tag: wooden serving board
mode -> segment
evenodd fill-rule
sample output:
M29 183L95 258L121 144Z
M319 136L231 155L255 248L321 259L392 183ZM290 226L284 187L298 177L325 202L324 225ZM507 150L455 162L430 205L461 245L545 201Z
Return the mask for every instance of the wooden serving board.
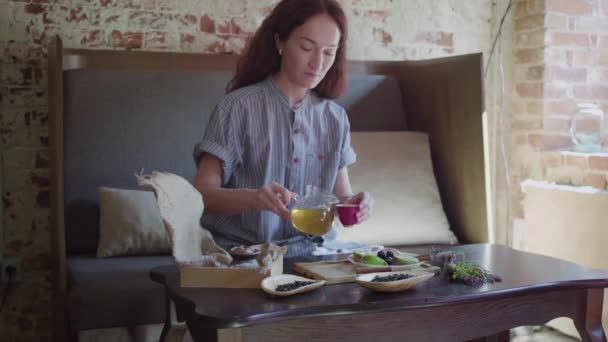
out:
M346 259L342 260L326 261L307 263L294 263L293 270L309 278L319 280L326 280L326 284L332 284L354 282L357 275L354 268L358 267ZM440 267L433 266L425 263L418 267L410 270L421 270L436 273L440 271Z

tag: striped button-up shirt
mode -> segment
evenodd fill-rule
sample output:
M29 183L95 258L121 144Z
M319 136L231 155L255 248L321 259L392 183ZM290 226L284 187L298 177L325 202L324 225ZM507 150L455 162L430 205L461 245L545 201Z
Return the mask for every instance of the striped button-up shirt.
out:
M216 106L208 122L203 139L194 147L194 158L197 165L203 153L209 153L221 160L223 171L222 187L227 188L244 188L255 189L274 181L303 197L307 185L314 185L329 192L333 191L339 169L355 162L356 155L351 146L349 123L345 110L332 101L319 97L311 90L297 106L291 105L287 97L268 76L266 80L250 86L238 89L226 95ZM249 209L234 215L204 213L200 223L212 233L217 244L226 249L238 244L252 245L268 241L280 244L288 243L288 256L311 253L315 246L308 236L296 230L291 223L271 212Z

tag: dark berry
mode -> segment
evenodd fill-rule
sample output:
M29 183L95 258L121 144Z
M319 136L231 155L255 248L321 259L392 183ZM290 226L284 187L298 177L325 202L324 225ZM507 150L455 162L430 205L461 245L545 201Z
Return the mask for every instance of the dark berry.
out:
M295 282L279 285L277 286L275 290L278 291L289 291L294 290L300 287L308 285L315 283L311 281L293 281Z
M392 257L390 258L394 257L394 253L391 251L387 251L386 254L387 257Z
M406 274L390 274L392 275L382 276L376 276L371 280L374 282L383 282L396 281L406 279L413 277L412 275Z
M377 252L377 255L379 258L386 259L387 255L385 252L386 251L380 250L382 251Z

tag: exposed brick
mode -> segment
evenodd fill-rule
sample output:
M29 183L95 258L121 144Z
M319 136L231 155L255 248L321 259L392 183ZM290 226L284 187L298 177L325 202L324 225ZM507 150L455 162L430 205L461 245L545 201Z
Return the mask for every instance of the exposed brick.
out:
M144 48L154 50L164 50L168 49L170 50L174 50L179 48L179 38L178 34L174 32L169 32L154 31L150 32L146 32L144 39Z
M584 177L582 186L583 185L585 185L590 186L594 188L606 190L607 181L607 178L605 174L591 173L589 173Z
M552 12L561 13L569 15L581 15L592 14L593 8L591 0L546 0L546 4L545 4L547 12Z
M37 188L48 188L49 184L50 184L48 175L42 175L34 173L33 172L30 176L30 180L33 185Z
M550 84L544 84L543 91L544 89L544 95L545 99L559 99L566 95L567 89L568 88L564 86L560 86L553 84L548 83Z
M45 154L41 152L38 152L36 155L35 163L34 167L37 169L44 169L49 167L49 160L48 155Z
M119 48L136 49L143 47L143 32L130 32L132 31L123 32L116 30L112 30L110 37L110 42L111 46Z
M50 195L48 190L41 190L43 191L39 191L36 197L36 202L39 208L43 208L47 209L50 208Z
M514 136L514 141L516 145L527 145L529 144L529 140L527 134L521 134L515 133Z
M521 1L515 2L514 7L514 15L516 18L526 16L538 14L542 14L544 10L544 0L527 0L525 1Z
M369 19L380 21L384 23L386 23L386 21L389 15L390 15L389 11L385 10L379 10L373 9L375 10L367 10L365 13L366 18L371 18Z
M515 34L515 45L518 47L536 47L544 45L545 37L545 31L541 29L542 30L527 31Z
M515 51L515 58L516 62L521 63L539 63L543 61L544 52L542 48L528 48L524 49L519 49Z
M537 116L521 115L515 115L511 123L511 127L516 130L538 130L543 127L542 118Z
M588 165L590 169L603 170L608 170L608 156L592 156L594 155L588 157Z
M531 146L541 149L546 150L557 149L566 147L571 145L571 140L569 136L565 135L553 134L539 133L535 133L528 136L528 141Z
M573 93L575 97L575 98L582 99L589 99L593 97L592 89L591 87L586 85L581 85L583 86L574 86L573 89Z
M575 65L588 66L603 66L608 65L608 49L593 49L595 50L579 51L575 51Z
M177 31L177 24L172 14L165 12L145 11L141 10L139 11L134 11L129 14L128 28L132 30L151 30L149 29L168 31Z
M544 24L546 28L561 31L566 31L568 28L568 17L564 15L556 14L552 13L548 13L545 17L545 24Z
M550 32L548 36L548 44L555 46L562 46L585 47L590 47L590 38L588 34L576 33L552 32Z
M25 11L26 13L35 15L39 14L44 13L47 7L40 4L36 4L32 3L33 4L27 4L25 7Z
M83 47L98 47L107 46L107 38L103 31L98 29L97 29L86 32L83 33L79 43Z
M568 53L569 51L565 49L561 49L553 47L548 49L546 53L545 64L554 65L571 65L570 57Z
M558 167L563 165L563 161L562 154L558 151L546 151L542 153L542 160L545 167Z
M543 66L533 66L527 68L526 76L526 80L534 81L538 81L543 80L545 67Z
M220 34L226 35L231 33L231 22L228 20L225 19L223 20L216 21L217 33Z
M373 32L374 34L375 40L383 44L388 44L392 42L392 36L387 32L382 29L376 28L375 28Z
M576 166L581 168L582 169L586 169L588 168L587 159L589 159L585 156L567 155L565 157L565 163L568 165Z
M526 113L533 115L541 115L544 111L544 101L534 101L528 100L526 106Z
M200 22L200 28L201 32L211 33L215 33L215 21L208 16L209 15L205 15L201 17Z
M449 32L423 32L425 33L420 33L416 35L416 42L428 43L443 46L453 46L453 33Z
M572 68L556 66L550 66L546 67L545 80L552 80L572 82L582 82L587 80L587 70L584 68Z
M592 96L597 99L599 99L608 100L608 85L593 84L592 89Z
M569 128L569 119L567 118L552 116L548 116L544 118L543 127L546 132L557 132L557 133L561 132L563 133L568 132Z
M574 113L576 108L575 102L571 100L553 100L545 102L545 108L546 114L553 115L569 115Z
M516 19L515 22L514 27L516 31L533 30L542 29L544 25L545 20L544 15L532 15Z
M574 18L575 22L574 31L579 32L585 32L589 33L598 32L604 32L608 31L608 22L607 18L599 16L579 16Z
M542 98L543 96L543 84L541 83L518 83L520 84L516 84L516 91L518 95L523 97L530 98Z

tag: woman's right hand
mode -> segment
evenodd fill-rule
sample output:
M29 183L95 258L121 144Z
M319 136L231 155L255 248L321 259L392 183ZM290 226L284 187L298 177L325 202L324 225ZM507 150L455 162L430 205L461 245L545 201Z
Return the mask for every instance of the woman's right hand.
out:
M266 210L271 211L286 220L289 220L291 216L290 212L287 208L292 199L295 199L297 195L275 182L264 185L255 191L253 201L253 207L258 210Z

